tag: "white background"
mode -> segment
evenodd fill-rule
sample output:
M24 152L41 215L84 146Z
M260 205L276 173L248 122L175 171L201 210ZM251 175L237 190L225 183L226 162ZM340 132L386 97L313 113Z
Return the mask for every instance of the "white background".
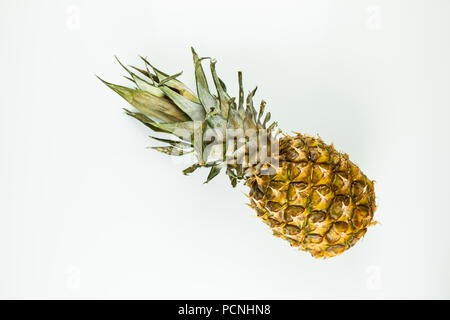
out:
M0 7L0 298L306 298L450 298L449 138L450 98L450 1L392 1L394 0L312 1L23 1L1 0ZM172 74L184 69L183 80L193 88L193 69L189 48L192 44L201 55L218 58L218 71L232 93L237 94L237 70L243 70L246 90L259 86L257 100L264 98L273 116L285 132L296 131L318 135L349 155L375 181L378 206L375 218L382 223L370 229L363 240L345 254L329 260L316 260L275 237L246 204L246 187L231 188L227 177L221 176L204 186L206 171L183 177L181 170L189 165L144 148L152 144L146 128L121 112L126 102L94 78L95 73L114 83L127 84L112 55L116 54L126 63L139 64L138 53L148 57L156 66Z

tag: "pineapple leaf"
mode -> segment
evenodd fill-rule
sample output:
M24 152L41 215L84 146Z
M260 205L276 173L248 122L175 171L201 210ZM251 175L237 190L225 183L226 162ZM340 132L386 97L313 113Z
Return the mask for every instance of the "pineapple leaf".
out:
M244 94L242 80L242 73L240 70L238 73L239 92L239 96L238 111L242 119L243 117L244 119L244 110L243 106L244 102Z
M169 99L155 96L143 90L136 90L107 82L98 77L102 82L125 99L129 103L141 112L151 117L153 117L166 122L173 122L189 120L189 117L173 103Z
M187 87L184 83L174 78L170 79L165 82L165 85L180 92L181 95L194 102L199 103L201 103L200 102L191 89ZM155 67L149 63L147 59L141 56L139 57L145 62L146 66L150 66L155 73L158 81L162 81L168 77L169 77L169 75L159 70Z
M231 109L236 110L236 108L235 97L231 97L229 101L228 102ZM228 118L230 113L229 111Z
M263 100L262 99L260 106L260 108L257 120L259 126L261 123L261 118L264 113L266 104L267 103Z
M144 70L134 66L129 66L144 75L148 78L152 80L153 82L158 81L158 79L156 75L151 74L147 67L147 70Z
M194 152L192 151L184 151L180 149L176 148L172 146L166 146L162 147L148 147L148 149L153 149L166 154L173 156L180 156Z
M166 143L171 145L172 146L182 149L185 149L192 148L192 145L189 143L184 142L180 141L175 141L173 140L160 138L152 136L149 136L149 137L158 141Z
M164 97L164 93L158 88L141 78L131 71L124 65L122 63L118 58L116 55L115 57L118 62L129 74L132 78L133 79L127 78L128 79L134 82L138 88L138 89L149 92L151 94L158 97Z
M269 131L273 130L278 124L277 122L273 122L267 129Z
M187 168L182 171L183 174L186 175L187 175L194 172L194 171L200 167L202 166L197 163L194 164Z
M181 95L176 92L168 87L161 86L160 89L165 94L183 111L194 121L203 121L205 117L205 112L201 104L196 103Z
M156 122L152 120L145 115L141 113L135 112L131 112L131 111L124 108L123 109L126 113L128 115L138 120L151 129L156 132L160 132L169 133L171 132L160 128L155 125L157 123Z
M193 136L192 134L194 148L198 160L200 165L204 165L205 164L205 160L203 157L203 151L205 148L204 141L203 136L204 138L204 133L206 129L206 125L205 122L197 122L197 121L193 123Z
M248 94L247 99L247 110L252 116L252 118L256 124L256 111L254 107L253 100L253 98L257 90L257 87L255 87L255 89Z
M200 59L194 49L191 47L194 62L195 70L195 76L196 80L197 92L199 99L204 107L206 112L209 112L218 105L215 97L210 93L206 78L201 64L201 60L206 58Z
M185 141L190 141L191 138L194 132L194 122L190 121L185 121L187 122L164 123L156 123L158 122L153 123L154 126L160 129L175 135Z
M232 177L229 177L230 179L231 184L234 189L237 185L237 179Z
M225 84L219 77L218 79L221 85L225 92L227 91L227 89Z
M164 95L163 91L160 90L160 88L154 86L141 78L140 78L134 74L133 75L133 80L136 84L139 89L150 93L151 94L158 97L164 97Z
M253 96L258 88L256 88L248 94L246 103L245 118L245 127L248 128L255 129L257 128L256 117L256 110L254 109L253 102Z
M226 171L226 173L228 176L230 180L232 187L235 188L237 184L237 177L236 175L231 168L228 167Z
M264 129L265 127L266 129L266 124L270 121L271 115L271 114L269 111L266 115L262 125Z
M131 78L127 76L123 76L124 78L134 83L136 82Z
M220 173L221 169L221 167L217 165L213 165L208 175L207 180L203 183L205 184L212 180L215 177Z
M240 117L236 108L233 108L229 110L229 114L227 123L227 127L233 129L238 129L243 128L243 121L241 117Z
M230 96L227 93L222 81L218 78L215 67L216 62L213 58L210 63L210 66L213 79L218 95L220 103L220 108L222 116L226 119L228 117L229 105Z
M175 79L181 75L182 75L183 72L182 71L180 72L175 74L167 77L159 81L161 82L158 83L158 87L163 85L168 82Z

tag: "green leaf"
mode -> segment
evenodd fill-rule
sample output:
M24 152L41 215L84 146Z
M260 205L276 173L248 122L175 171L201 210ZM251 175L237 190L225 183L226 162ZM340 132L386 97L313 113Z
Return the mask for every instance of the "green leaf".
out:
M255 129L257 128L256 117L256 111L253 105L253 97L257 89L256 87L255 89L248 94L247 98L245 114L245 122L244 126L247 128Z
M230 180L231 184L233 188L236 187L237 183L237 177L236 175L231 168L228 167L226 171L226 173L228 176Z
M239 92L239 96L238 111L242 119L243 117L244 119L244 106L243 108L244 100L244 94L242 80L242 73L240 70L238 73Z
M194 148L196 155L200 165L204 165L205 164L205 160L203 157L203 151L205 147L203 138L206 127L205 122L200 122L196 121L193 125L193 137L192 135Z
M273 130L278 124L277 122L273 122L267 129L269 131Z
M194 171L200 167L202 167L197 163L194 164L187 168L182 171L184 175L187 175L194 172Z
M151 117L167 122L172 122L185 121L189 120L189 117L173 103L169 99L155 96L145 91L132 89L107 82L98 77L102 82L124 98L124 99L141 112Z
M184 151L180 149L176 148L172 146L167 146L163 147L148 147L148 149L153 149L166 154L173 156L181 156L187 154L192 153L192 151Z
M211 60L210 65L212 75L214 83L215 84L219 99L220 103L220 109L222 116L226 119L228 116L228 112L230 107L229 104L230 97L227 93L223 83L218 77L216 71L215 66L216 62L215 60Z
M219 77L218 79L221 85L225 92L226 90L227 92L227 89L225 84Z
M158 84L158 86L161 86L170 81L174 79L175 79L181 75L182 75L183 72L182 71L180 72L175 74L167 77L161 80Z
M158 141L166 143L178 148L183 149L193 148L191 147L193 146L189 143L188 143L181 141L175 141L173 140L160 138L152 136L149 136L149 137Z
M199 99L198 99L189 87L188 87L182 82L174 78L170 79L165 82L165 85L180 92L181 95L194 102L199 103L200 103ZM152 68L155 73L157 77L158 81L164 81L167 77L168 79L169 75L161 71L149 63L147 59L141 56L140 57L144 62L144 63Z
M197 87L197 92L199 99L204 107L206 112L209 112L217 106L217 102L215 97L210 93L206 78L201 64L201 60L196 53L195 50L191 47L194 62L195 70L196 83Z
M160 129L173 134L182 139L182 140L189 141L194 133L194 122L190 121L185 121L187 122L164 123L158 123L156 122L152 124Z
M244 127L247 132L247 129L255 129L257 128L256 124L253 120L253 119L252 115L250 111L248 111L245 113L244 126Z
M235 108L232 108L229 110L229 114L227 122L227 128L236 129L243 129L243 120L238 113L238 112Z
M260 126L261 122L261 118L264 113L265 108L266 104L267 103L263 100L262 99L260 106L260 108L257 121Z
M271 115L271 114L269 111L266 115L262 125L263 125L263 128L266 128L266 124L270 121Z
M212 166L207 178L207 179L204 183L206 184L219 174L221 170L221 167L217 165L213 165L215 166Z
M196 103L179 94L168 87L163 86L159 88L165 94L185 113L194 121L203 121L205 117L205 111L201 104Z
M233 177L229 176L232 187L235 188L237 184L237 179Z
M150 79L154 82L158 82L158 77L150 72L147 67L147 70L144 70L134 66L129 66L132 68L146 76L146 77Z
M152 120L145 115L141 113L135 112L131 112L131 111L124 108L123 110L125 110L126 114L138 120L151 129L156 132L170 133L170 131L164 130L156 126L156 122Z
M256 111L254 107L253 100L253 98L257 90L257 87L255 87L255 89L248 94L246 104L247 102L247 110L249 110L255 123L256 123Z
M146 81L133 74L133 79L137 86L140 90L146 91L155 96L159 97L163 97L165 96L163 91L159 88L152 85Z
M132 78L132 79L128 78L126 79L132 80L140 90L146 91L155 96L160 97L164 97L164 93L158 88L141 78L131 71L124 65L122 63L116 56L115 57L118 62L129 74Z

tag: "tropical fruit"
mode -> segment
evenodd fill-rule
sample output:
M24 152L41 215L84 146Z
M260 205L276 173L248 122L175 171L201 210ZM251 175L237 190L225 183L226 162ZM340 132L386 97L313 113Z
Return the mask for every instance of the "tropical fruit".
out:
M101 80L134 107L137 111L124 110L128 115L134 117L153 131L171 137L150 136L165 145L150 148L174 156L194 154L196 162L182 172L187 175L202 167L209 168L208 182L224 170L234 187L241 181L251 189L248 195L251 206L257 214L271 229L274 235L288 241L290 245L309 253L315 258L326 258L338 255L351 247L364 236L369 226L375 223L373 218L376 207L373 181L367 178L357 165L350 161L347 155L336 150L333 145L327 144L319 138L295 133L291 136L277 129L277 122L270 123L270 113L265 113L266 101L261 101L258 112L253 103L256 88L245 97L242 82L242 73L238 71L239 91L237 100L229 95L225 85L216 72L216 60L208 58L200 58L192 48L196 83L196 93L178 79L181 73L170 75L159 70L142 57L144 68L127 67L120 63L128 73L126 77L134 84L134 88L117 85ZM202 65L203 60L209 60L212 79L215 87L215 92L211 92Z

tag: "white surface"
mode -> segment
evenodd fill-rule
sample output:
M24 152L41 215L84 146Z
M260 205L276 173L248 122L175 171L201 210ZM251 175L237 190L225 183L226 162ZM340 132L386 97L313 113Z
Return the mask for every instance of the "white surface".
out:
M385 298L450 298L450 226L449 194L450 40L450 1L289 1L283 2L265 1L0 1L0 175L0 298ZM188 165L170 160L167 156L144 148L152 143L147 137L149 130L121 112L127 103L93 77L95 73L114 83L127 83L112 55L116 54L126 63L139 64L138 53L148 57L156 65L172 74L184 69L183 81L193 86L190 44L202 55L218 58L218 72L235 95L237 87L236 71L243 70L246 89L259 85L257 98L268 100L268 109L284 130L318 134L347 153L376 183L379 208L375 218L383 223L370 229L363 241L339 257L324 261L316 260L274 237L245 204L244 186L233 190L224 175L203 186L206 171L183 177L180 171Z

